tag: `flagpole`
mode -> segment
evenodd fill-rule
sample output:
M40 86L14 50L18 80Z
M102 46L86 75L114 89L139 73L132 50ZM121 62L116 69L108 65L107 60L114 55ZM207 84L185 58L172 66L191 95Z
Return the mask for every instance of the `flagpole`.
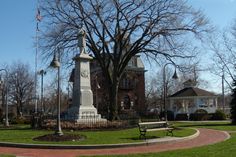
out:
M37 90L37 80L38 82L37 77L37 72L38 66L37 68L38 64L37 62L38 60L38 36L39 30L38 26L40 21L38 18L39 15L40 17L39 12L39 1L37 0L37 6L36 21L36 45L35 60L35 114L37 114L38 106Z
M37 99L37 68L38 70L37 66L38 54L38 31L36 27L36 46L35 61L35 113L37 113L37 102L38 104ZM38 21L37 23L37 28L38 26Z

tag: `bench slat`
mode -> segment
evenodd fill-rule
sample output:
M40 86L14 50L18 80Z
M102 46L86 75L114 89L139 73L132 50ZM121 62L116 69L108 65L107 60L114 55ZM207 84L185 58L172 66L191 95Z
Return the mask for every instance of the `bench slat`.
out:
M168 123L164 121L160 121L158 122L142 122L138 124L141 125L145 125L158 124L164 124Z
M146 129L147 133L149 131L156 131L169 130L173 130L173 128L156 128L152 129Z

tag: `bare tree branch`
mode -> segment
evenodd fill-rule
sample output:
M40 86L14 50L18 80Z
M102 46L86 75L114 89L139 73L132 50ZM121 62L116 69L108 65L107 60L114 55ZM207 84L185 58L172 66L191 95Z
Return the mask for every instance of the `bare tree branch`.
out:
M88 50L92 53L99 64L108 83L110 92L111 110L114 111L113 106L117 106L116 93L119 82L128 63L133 56L143 53L147 56L156 60L162 56L170 61L176 58L187 58L192 56L186 52L187 40L184 38L190 35L200 38L211 29L207 20L201 12L195 10L182 0L85 0L61 0L57 2L49 0L45 0L41 5L44 12L45 20L45 28L44 36L41 41L41 46L43 50L43 55L47 57L51 55L56 46L61 45L65 48L64 59L71 59L76 51L76 38L78 30L83 24L87 31L87 44Z

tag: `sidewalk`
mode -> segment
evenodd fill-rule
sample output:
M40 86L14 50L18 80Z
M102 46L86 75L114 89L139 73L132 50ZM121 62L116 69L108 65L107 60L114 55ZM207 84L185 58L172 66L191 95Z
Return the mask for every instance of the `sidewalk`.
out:
M0 147L0 154L13 154L18 156L31 157L74 157L84 155L97 155L126 154L143 153L156 152L160 152L169 150L173 150L180 149L196 147L212 144L223 141L229 138L229 134L225 132L215 130L199 128L200 135L193 139L188 139L180 141L174 141L170 142L160 143L144 146L137 146L124 148L120 148L98 149L40 149L16 148L4 147Z

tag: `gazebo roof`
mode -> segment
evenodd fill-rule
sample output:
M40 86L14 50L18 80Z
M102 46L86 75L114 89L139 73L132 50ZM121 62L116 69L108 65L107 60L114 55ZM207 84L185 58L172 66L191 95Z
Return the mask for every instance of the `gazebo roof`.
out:
M213 93L196 87L187 87L177 92L170 96L171 97L192 97L197 96L195 97L200 96L217 96Z

